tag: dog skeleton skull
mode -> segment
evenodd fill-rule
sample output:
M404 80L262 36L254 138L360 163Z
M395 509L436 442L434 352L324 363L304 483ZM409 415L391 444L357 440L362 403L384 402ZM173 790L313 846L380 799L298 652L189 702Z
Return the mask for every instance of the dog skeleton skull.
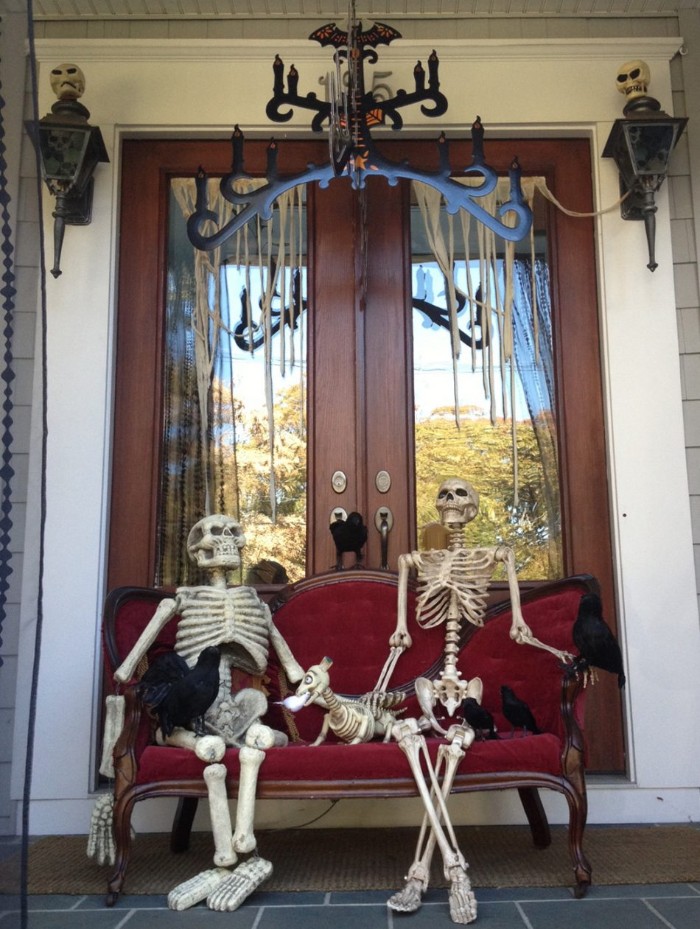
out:
M203 772L207 787L215 848L214 867L173 888L167 899L171 909L183 910L205 899L210 909L230 911L238 906L271 872L271 863L251 857L229 873L241 854L252 853L256 846L253 825L258 772L268 748L286 744L286 737L259 722L268 704L263 694L251 688L231 694L231 672L233 668L260 675L266 669L270 645L274 649L291 682L300 681L304 672L274 624L269 610L251 587L228 587L226 574L240 565L240 552L245 540L240 525L228 516L216 515L202 518L191 530L187 542L189 557L208 572L210 585L177 588L174 598L163 599L128 656L114 674L118 683L130 682L139 663L170 618L179 615L174 649L192 666L203 648L216 644L221 652L219 693L204 717L208 735L202 736L178 727L164 742L194 751L207 766ZM240 772L235 831L233 835L225 783L226 767L221 764L227 745L239 747Z
M419 720L408 719L394 724L392 732L406 756L425 807L425 814L414 861L409 871L404 888L389 899L389 907L402 913L417 910L428 884L432 856L437 843L442 854L445 874L450 883L450 909L452 920L457 923L468 923L476 919L477 906L466 871L468 865L458 847L446 806L459 763L475 738L475 732L467 725L450 725L447 730L436 720L435 707L441 705L450 719L466 697L475 697L480 703L483 689L481 679L463 680L457 662L463 622L483 625L490 580L499 562L506 565L513 615L510 636L516 642L545 649L564 662L570 660L570 656L536 639L522 617L513 550L507 546L467 549L464 536L465 526L477 515L479 502L478 492L465 480L451 477L439 487L436 503L442 524L451 533L447 550L405 553L399 557L398 608L397 626L390 640L390 653L377 684L377 690L385 691L401 652L412 645L407 626L407 589L409 572L414 571L417 580L416 621L422 629L444 624L446 628L442 671L436 680L416 679L415 688L422 715ZM445 737L449 745L441 747L436 766L431 764L423 732L429 729ZM427 769L428 784L420 758Z
M635 60L623 64L618 71L616 79L617 90L624 95L630 100L646 95L650 81L650 70L648 64L641 60Z

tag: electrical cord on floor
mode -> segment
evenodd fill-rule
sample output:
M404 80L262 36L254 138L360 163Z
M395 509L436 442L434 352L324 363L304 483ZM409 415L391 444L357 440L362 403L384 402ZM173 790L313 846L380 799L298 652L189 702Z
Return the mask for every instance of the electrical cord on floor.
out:
M296 830L302 830L326 817L340 801L340 799L335 799L330 801L329 807L317 816L305 822L295 826L286 826L277 828L262 830L260 831L269 832L288 832Z

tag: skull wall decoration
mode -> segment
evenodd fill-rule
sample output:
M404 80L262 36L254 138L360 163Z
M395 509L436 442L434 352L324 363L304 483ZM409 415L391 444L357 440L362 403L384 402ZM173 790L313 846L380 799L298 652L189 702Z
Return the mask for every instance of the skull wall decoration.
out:
M618 71L616 79L617 90L631 100L646 95L651 76L649 67L647 63L641 60L635 60L623 64Z
M223 568L231 570L240 566L240 550L245 544L245 537L239 523L231 517L218 514L205 517L197 522L190 531L187 542L187 549L190 557L201 568Z
M85 79L84 74L81 69L77 65L70 63L63 63L52 69L50 75L50 80L51 88L59 99L77 99L83 95L85 87Z
M479 494L469 482L458 478L450 478L443 482L438 491L436 502L436 507L440 515L443 526L459 526L468 523L476 516L479 506Z

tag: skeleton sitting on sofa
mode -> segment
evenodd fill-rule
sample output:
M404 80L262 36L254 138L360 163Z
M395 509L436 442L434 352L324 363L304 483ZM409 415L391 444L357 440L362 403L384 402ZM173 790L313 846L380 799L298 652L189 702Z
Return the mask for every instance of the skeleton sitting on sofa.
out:
M191 559L209 574L209 585L177 588L174 598L163 599L124 663L115 671L115 680L124 684L132 679L138 665L165 625L175 616L179 616L174 650L192 667L205 647L217 646L221 653L218 694L205 716L205 736L178 726L163 742L192 750L206 765L203 774L207 787L215 848L214 867L173 888L167 899L171 909L182 910L205 900L210 909L227 912L236 908L272 871L271 863L252 854L257 846L253 830L255 796L259 770L268 748L287 744L287 736L259 722L267 708L267 699L261 691L251 688L231 693L231 673L233 669L260 676L267 668L269 648L273 647L290 681L295 682L303 678L303 670L272 621L271 613L252 587L227 587L227 574L240 566L240 550L246 542L240 525L230 517L212 514L197 522L188 535L187 549ZM225 781L227 771L222 761L227 746L239 747L240 773L235 832L232 828ZM104 860L110 858L109 808L96 806L89 848ZM111 728L113 735L105 740L113 745L119 733L107 718L106 732ZM239 855L251 855L237 866Z
M389 899L388 907L399 912L412 912L419 908L428 883L431 862L436 842L442 853L445 875L450 884L449 896L451 919L457 923L469 923L476 919L477 906L467 873L467 863L458 846L446 804L460 762L476 736L468 724L456 721L446 730L435 717L436 706L440 704L452 719L466 697L473 697L481 704L483 689L482 679L463 680L457 664L463 622L483 626L489 584L497 566L502 562L506 566L513 616L510 636L516 643L532 645L550 652L562 662L570 662L571 656L536 639L522 617L513 550L507 546L468 549L465 540L465 527L478 513L479 494L466 480L451 478L442 483L435 502L444 528L450 532L448 548L399 555L398 624L390 639L390 653L377 685L378 690L385 691L398 658L413 642L407 628L407 583L410 570L414 571L417 579L416 621L421 628L431 628L444 623L446 627L442 672L435 681L420 677L415 681L416 695L423 715L418 719L405 719L394 723L392 734L406 755L425 808L414 861L410 867L404 888ZM436 766L430 762L423 733L430 730L448 740L440 746ZM421 765L421 757L426 763L428 784Z

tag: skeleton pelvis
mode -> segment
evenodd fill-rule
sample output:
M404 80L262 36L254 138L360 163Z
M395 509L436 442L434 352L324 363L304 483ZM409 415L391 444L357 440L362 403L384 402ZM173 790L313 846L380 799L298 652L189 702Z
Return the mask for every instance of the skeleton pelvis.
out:
M447 711L448 716L452 717L463 702L466 697L473 697L481 704L483 692L483 682L478 676L468 681L463 680L456 674L444 675L433 683L435 701L441 704Z
M222 737L228 745L238 745L241 741L249 727L263 716L267 709L267 699L261 691L251 688L246 688L234 694L228 695L222 700L215 703L207 712L205 720L209 729Z

